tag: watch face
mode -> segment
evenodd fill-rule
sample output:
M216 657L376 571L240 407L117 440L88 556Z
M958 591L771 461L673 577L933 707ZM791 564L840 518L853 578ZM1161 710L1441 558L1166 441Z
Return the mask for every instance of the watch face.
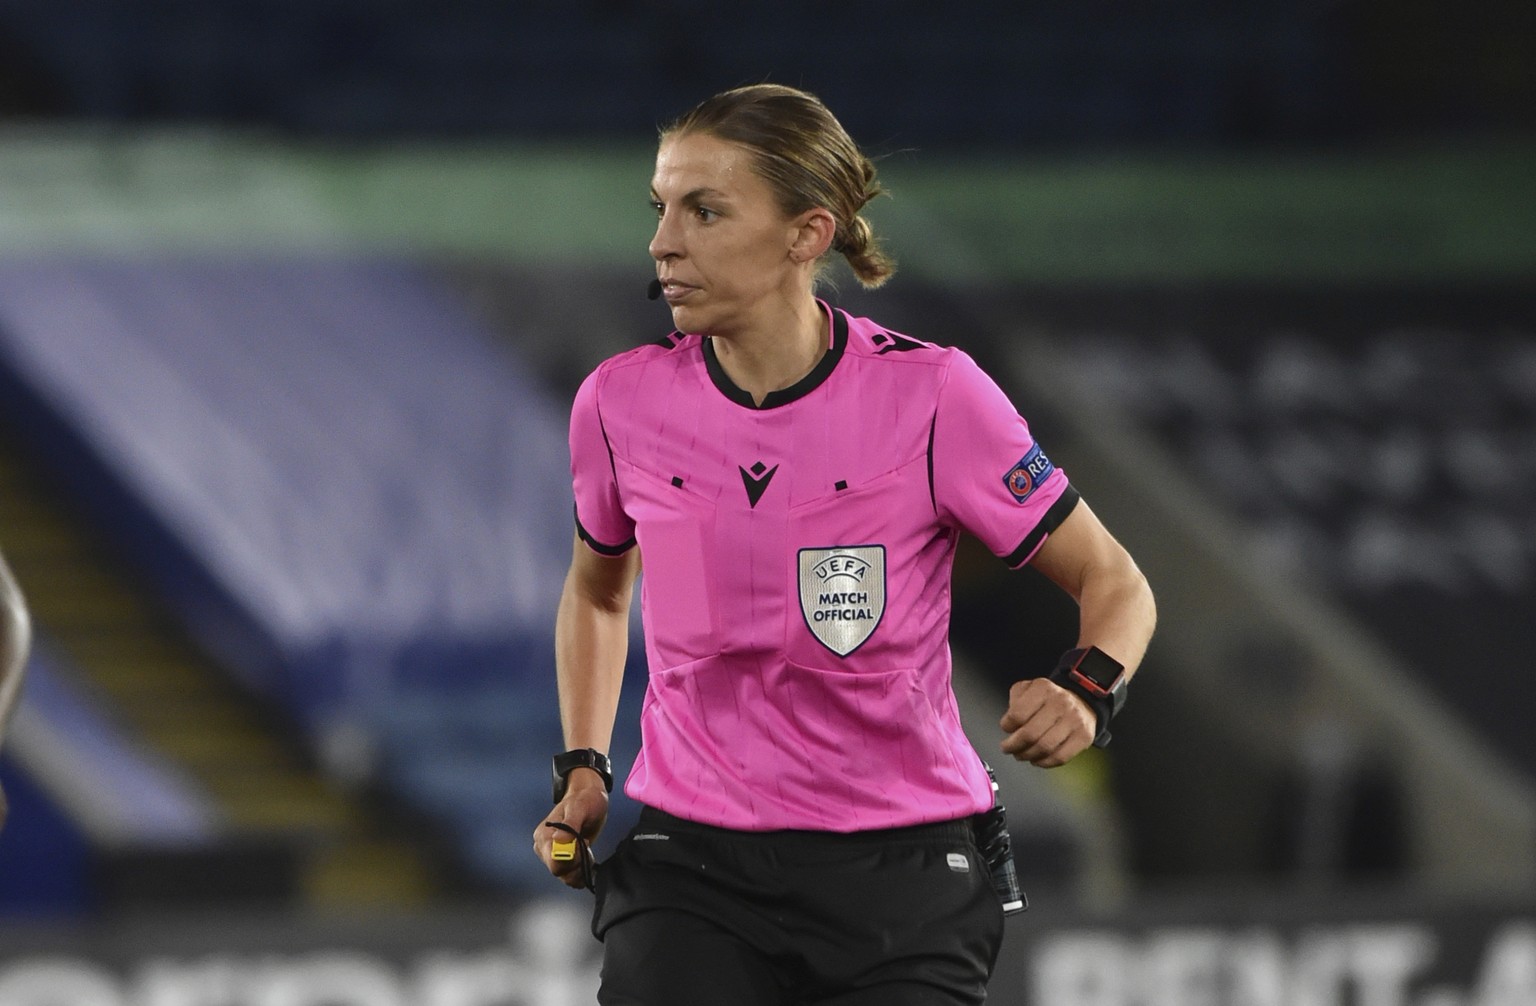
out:
M1091 647L1076 665L1075 670L1104 691L1111 690L1123 673L1123 666L1111 657L1095 647Z

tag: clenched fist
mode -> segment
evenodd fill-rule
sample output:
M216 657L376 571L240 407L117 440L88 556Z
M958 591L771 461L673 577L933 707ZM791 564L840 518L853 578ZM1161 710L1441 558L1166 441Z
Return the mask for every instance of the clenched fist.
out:
M1015 759L1046 768L1058 767L1065 764L1091 745L1097 733L1097 718L1091 707L1080 697L1045 678L1017 681L1010 689L1008 710L999 722L1006 735L1000 748Z

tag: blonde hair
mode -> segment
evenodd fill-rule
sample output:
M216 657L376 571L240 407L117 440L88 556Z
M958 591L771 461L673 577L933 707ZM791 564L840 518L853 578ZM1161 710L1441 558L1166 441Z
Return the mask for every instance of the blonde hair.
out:
M704 133L752 150L756 171L773 189L786 216L793 216L815 207L825 208L837 223L830 249L843 255L860 285L870 290L881 286L895 273L896 262L884 252L867 219L859 213L867 203L885 191L877 180L875 167L825 105L812 94L782 85L758 84L726 91L706 100L661 131L662 141L690 133Z

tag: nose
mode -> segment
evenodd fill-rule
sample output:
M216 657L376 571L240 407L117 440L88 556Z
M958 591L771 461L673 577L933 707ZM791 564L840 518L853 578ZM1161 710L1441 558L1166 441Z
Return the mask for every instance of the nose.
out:
M676 214L668 207L659 217L655 233L649 245L649 253L654 260L661 261L681 254L681 240Z

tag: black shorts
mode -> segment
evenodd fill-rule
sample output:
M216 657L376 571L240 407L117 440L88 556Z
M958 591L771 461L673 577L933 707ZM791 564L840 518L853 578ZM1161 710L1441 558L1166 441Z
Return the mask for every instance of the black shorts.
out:
M782 1006L805 1004L907 1006L981 1004L1003 938L1003 912L967 821L841 835L823 832L740 832L699 825L647 808L635 828L599 868L593 933L605 943L599 1003L609 1006Z

